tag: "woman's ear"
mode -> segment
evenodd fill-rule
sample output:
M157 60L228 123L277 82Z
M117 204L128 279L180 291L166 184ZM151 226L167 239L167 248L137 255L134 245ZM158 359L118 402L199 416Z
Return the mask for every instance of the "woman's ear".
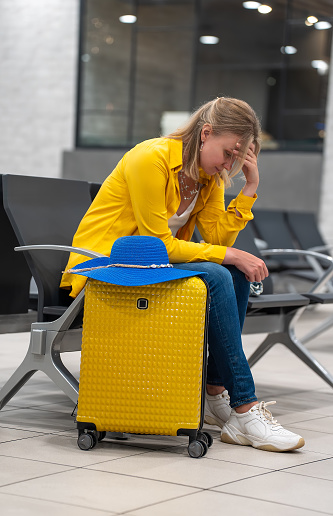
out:
M202 128L201 135L201 140L203 143L212 132L212 128L211 124L207 123L205 123Z

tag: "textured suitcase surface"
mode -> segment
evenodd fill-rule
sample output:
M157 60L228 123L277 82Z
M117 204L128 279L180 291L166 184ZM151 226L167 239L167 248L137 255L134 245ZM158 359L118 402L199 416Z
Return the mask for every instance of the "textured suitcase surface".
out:
M177 435L178 429L197 429L201 426L203 369L206 355L205 332L207 291L205 283L198 276L142 287L122 287L89 279L85 291L85 302L77 423L93 423L98 431L105 431L148 434Z

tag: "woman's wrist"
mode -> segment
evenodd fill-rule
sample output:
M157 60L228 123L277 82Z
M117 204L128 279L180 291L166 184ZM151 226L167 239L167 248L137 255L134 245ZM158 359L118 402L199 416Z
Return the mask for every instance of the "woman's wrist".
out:
M256 193L259 183L260 182L250 183L247 182L245 186L243 187L242 191L243 195L250 197L254 197L254 196Z

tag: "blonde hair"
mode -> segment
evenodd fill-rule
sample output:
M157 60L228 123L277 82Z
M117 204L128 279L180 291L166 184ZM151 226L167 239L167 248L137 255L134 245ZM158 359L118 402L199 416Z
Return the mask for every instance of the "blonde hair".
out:
M167 136L169 138L183 140L183 159L184 165L183 169L186 175L197 181L199 178L199 163L201 139L201 133L204 125L210 123L213 135L218 136L224 134L234 134L239 138L240 148L240 156L234 162L233 166L229 172L225 169L214 175L217 184L220 184L220 178L223 182L226 189L231 185L231 178L238 174L242 168L246 154L250 144L253 143L255 148L254 153L258 155L260 148L260 123L254 111L246 102L234 98L224 97L220 97L206 103L196 110L185 124L181 127Z

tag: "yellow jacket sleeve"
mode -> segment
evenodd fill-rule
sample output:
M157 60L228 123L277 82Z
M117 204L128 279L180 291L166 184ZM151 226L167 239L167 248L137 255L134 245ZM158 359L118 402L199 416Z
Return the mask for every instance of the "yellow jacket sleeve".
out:
M253 215L251 209L257 197L256 194L253 198L245 196L241 191L236 198L231 201L227 209L225 211L223 185L220 188L214 185L205 205L202 211L198 213L196 221L197 226L204 240L213 244L231 247L235 242L238 234L246 225L248 221L253 219ZM239 217L236 213L236 208L240 215Z

